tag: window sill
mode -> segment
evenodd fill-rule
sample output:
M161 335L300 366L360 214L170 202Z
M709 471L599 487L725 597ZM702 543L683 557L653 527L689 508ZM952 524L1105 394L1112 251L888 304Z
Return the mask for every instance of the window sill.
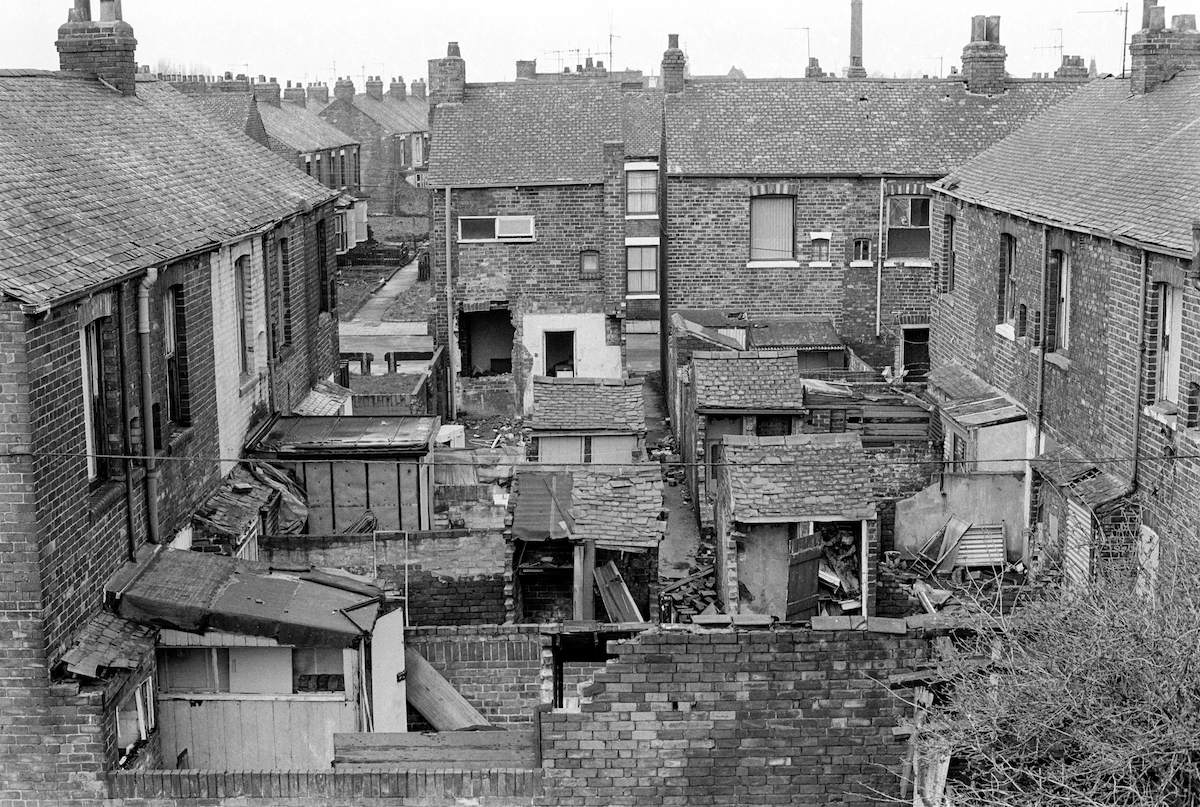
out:
M625 220L629 221L632 220L658 220L660 216L656 213L652 214L625 214Z
M657 300L661 296L657 293L645 293L643 294L626 294L624 299L631 300Z
M796 260L782 260L778 261L758 260L751 260L746 263L746 268L750 269L763 268L800 268L801 264Z
M124 498L124 480L109 479L99 483L97 487L89 493L89 510L93 523L110 510L120 501Z
M195 432L194 426L180 426L176 424L170 424L172 430L168 438L165 448L155 453L161 455L165 454L174 455L177 453L193 439Z
M255 374L241 374L239 381L239 393L240 397L244 397L256 390L260 377Z
M920 257L906 258L901 257L899 258L887 259L884 263L885 267L895 267L904 266L920 268L932 268L932 261L927 258L918 258Z
M499 243L533 243L538 240L535 238L506 238L484 239L460 239L456 243L463 244L476 244Z
M849 266L852 268L873 268L875 265L874 261L868 260L855 260L850 262Z
M1045 355L1045 361L1050 364L1065 372L1069 372L1071 365L1071 361L1065 356L1057 352L1047 352Z
M1179 430L1178 405L1170 401L1163 400L1153 405L1143 406L1143 414L1149 418L1172 430Z
M250 693L165 693L160 692L156 696L161 700L216 701L233 701L237 700L252 701L335 701L339 702L348 700L345 692L284 693L273 694Z
M809 268L833 268L833 262L829 261L811 261L807 264Z
M995 333L1009 341L1016 341L1015 327L1011 324L1006 322L1006 323L995 325Z

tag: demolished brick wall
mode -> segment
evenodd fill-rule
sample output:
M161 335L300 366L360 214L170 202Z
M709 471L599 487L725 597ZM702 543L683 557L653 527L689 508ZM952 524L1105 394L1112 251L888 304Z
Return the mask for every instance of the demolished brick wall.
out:
M892 635L845 630L826 632L798 630L694 633L659 632L643 634L628 643L609 643L620 656L597 674L581 713L550 713L543 716L544 805L681 804L761 805L770 803L888 804L898 796L900 765L907 746L891 734L906 708L879 680L924 658L926 642L912 634Z

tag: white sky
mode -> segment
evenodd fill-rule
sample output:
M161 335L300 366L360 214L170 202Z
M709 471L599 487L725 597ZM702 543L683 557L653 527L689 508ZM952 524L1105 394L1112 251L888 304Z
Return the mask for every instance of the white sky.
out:
M517 59L536 59L542 72L582 62L588 54L607 61L611 31L614 65L656 73L669 33L679 33L694 74L723 74L736 65L750 77L803 76L809 35L812 54L827 72L840 71L848 63L850 2L845 0L615 0L602 3L524 0L123 0L124 18L135 28L139 62L155 67L165 59L191 72L243 72L301 81L352 75L361 92L364 75L403 75L408 83L427 74L427 59L444 56L448 40L460 42L469 82L512 80ZM960 61L973 14L999 14L1009 73L1020 78L1056 69L1060 52L1096 59L1100 73L1121 71L1122 0L864 0L864 64L868 71L894 75L945 74ZM0 68L57 68L56 27L66 20L72 0L0 0L0 19L5 20ZM1195 12L1200 0L1165 0L1168 15ZM1130 0L1130 34L1140 26L1141 2ZM98 18L100 0L92 0Z

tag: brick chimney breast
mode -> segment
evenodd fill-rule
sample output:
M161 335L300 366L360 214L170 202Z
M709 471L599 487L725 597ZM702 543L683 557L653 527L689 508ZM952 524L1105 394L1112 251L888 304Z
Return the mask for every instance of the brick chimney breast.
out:
M389 85L388 96L399 101L405 101L407 97L407 90L403 75L393 79Z
M1006 49L1000 43L1000 17L979 15L972 18L972 41L963 49L962 62L962 72L969 92L986 95L997 95L1005 92L1005 77Z
M252 88L255 98L259 103L268 104L279 108L281 100L281 87L273 76L269 81L263 81L261 75L259 82L254 84Z
M353 101L355 94L355 87L353 82L348 76L337 80L334 87L334 96L336 100Z
M536 60L518 60L516 63L516 78L518 81L523 80L536 80L537 69Z
M293 82L289 81L286 88L283 92L283 99L301 107L306 107L307 103L307 98L305 90L301 82L296 82L293 87Z
M429 80L428 85L429 99L431 106L447 103L461 103L465 97L466 72L465 63L457 42L449 42L447 49L447 56L440 59L432 59L428 61Z
M90 0L75 0L74 7L70 10L68 22L59 27L56 45L60 58L60 69L96 75L125 95L135 95L137 66L135 52L137 43L131 26L123 21L120 0L101 0L101 20L93 21Z
M1165 8L1157 5L1157 0L1145 0L1143 23L1143 28L1132 36L1130 48L1132 66L1131 75L1131 91L1138 95L1150 92L1182 70L1200 68L1200 35L1197 31L1195 15L1178 15L1172 18L1172 27L1165 27Z
M426 83L424 79L415 79L411 84L411 94L414 98L425 99L426 97Z
M686 69L686 57L679 45L679 34L669 34L669 45L663 56L661 69L663 89L668 93L678 93L683 92Z
M365 85L367 95L377 101L382 101L383 97L383 83L380 76L374 76L368 78Z
M320 82L309 83L307 90L308 102L319 106L329 105L329 95L328 86Z

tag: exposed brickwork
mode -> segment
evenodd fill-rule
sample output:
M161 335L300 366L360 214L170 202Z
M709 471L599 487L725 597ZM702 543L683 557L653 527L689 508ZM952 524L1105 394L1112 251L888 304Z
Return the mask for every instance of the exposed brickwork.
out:
M407 541L399 534L339 536L287 536L260 541L260 558L273 562L310 564L344 569L353 573L377 576L402 593L408 587L408 617L412 625L496 625L504 622L506 614L504 589L506 543L499 531L455 531L410 533Z
M677 804L763 805L777 803L882 804L899 795L898 770L907 746L890 733L907 708L878 681L925 658L923 639L845 631L780 630L743 633L647 633L627 643L609 643L620 656L597 673L581 714L555 713L543 715L543 750L546 792L539 805Z

